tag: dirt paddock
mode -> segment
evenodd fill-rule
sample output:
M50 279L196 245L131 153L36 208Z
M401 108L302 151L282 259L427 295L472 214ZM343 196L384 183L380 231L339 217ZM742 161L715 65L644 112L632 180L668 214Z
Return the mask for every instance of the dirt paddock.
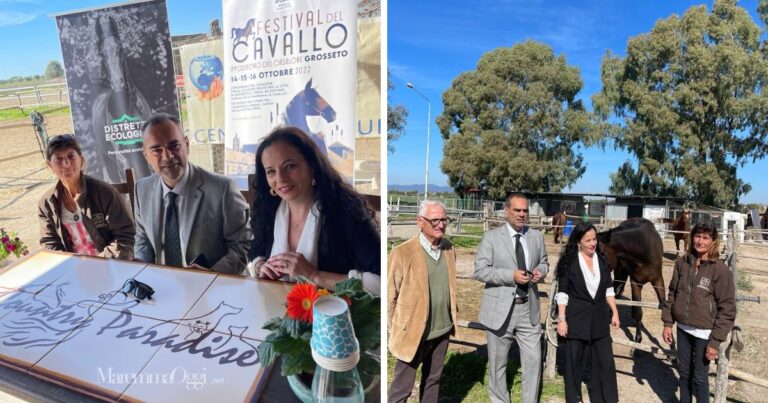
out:
M677 372L669 361L643 352L630 353L630 348L614 344L614 351L621 402L671 402L678 401L676 394ZM739 302L737 324L741 326L745 348L740 352L732 350L731 361L732 367L764 379L768 373L768 355L764 352L768 342L768 317L765 303ZM458 295L460 320L476 321L484 284L471 279L476 250L462 249L458 251ZM737 294L758 295L764 302L768 293L768 266L765 261L743 257L738 260L738 267L748 270L747 276L753 287L751 291L737 291ZM768 389L733 379L729 381L728 401L739 402L768 402ZM660 310L644 309L643 323L647 330L643 335L643 343L664 347L669 347L660 339L663 327L660 317ZM620 306L621 328L612 331L612 337L630 340L634 332L634 321L631 317L630 307ZM768 259L768 243L747 242L741 245L739 251L740 255ZM462 328L457 339L484 346L486 342L484 332ZM562 245L554 245L550 233L546 238L550 269L554 268ZM664 260L663 275L667 286L672 273L674 262L672 254L666 253ZM657 296L648 283L643 289L643 301L657 301ZM473 350L473 347L453 342L450 348L465 351ZM674 250L674 242L671 236L664 240L664 250ZM551 273L540 287L541 291L549 291L552 278ZM716 365L711 367L710 392L714 391ZM631 293L628 286L624 291L624 299L631 299ZM548 301L542 300L542 312L548 308Z

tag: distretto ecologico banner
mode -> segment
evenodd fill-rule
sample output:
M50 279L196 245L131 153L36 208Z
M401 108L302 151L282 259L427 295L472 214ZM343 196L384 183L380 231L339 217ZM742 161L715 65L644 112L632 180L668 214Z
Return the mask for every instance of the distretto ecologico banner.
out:
M125 168L132 167L138 179L153 173L143 155L141 126L153 113L164 112L179 117L166 5L165 0L154 0L104 8L55 15L62 50L74 129L87 163L87 174L111 183L125 182Z

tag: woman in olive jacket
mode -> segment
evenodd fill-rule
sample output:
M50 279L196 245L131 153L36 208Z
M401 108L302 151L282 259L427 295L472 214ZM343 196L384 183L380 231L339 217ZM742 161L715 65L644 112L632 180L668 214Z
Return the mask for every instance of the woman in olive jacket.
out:
M677 322L677 357L681 403L691 402L694 394L698 403L709 402L709 385L708 381L709 363L717 357L719 344L724 341L734 324L736 314L735 295L735 287L731 271L719 259L719 242L717 228L710 223L699 223L691 229L687 254L676 261L669 287L669 293L662 312L662 319L664 323L663 338L666 343L673 344L672 325Z

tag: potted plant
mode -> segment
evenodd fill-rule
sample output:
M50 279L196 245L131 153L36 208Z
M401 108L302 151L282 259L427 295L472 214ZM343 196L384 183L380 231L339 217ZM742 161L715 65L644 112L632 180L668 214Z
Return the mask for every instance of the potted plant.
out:
M23 255L27 255L29 253L27 248L21 240L15 235L17 235L15 231L8 231L4 228L0 228L0 267L3 261L12 254L16 256L17 258Z
M314 300L323 295L334 295L347 301L354 330L362 353L357 368L367 391L377 383L380 370L380 362L378 356L368 353L380 346L380 298L364 290L360 279L347 279L337 284L333 293L307 282L298 282L286 296L286 316L274 318L266 322L263 328L272 331L258 347L259 358L263 367L271 365L277 358L281 358L281 375L288 377L289 384L298 397L304 401L311 400L310 391L313 373L316 366L311 354L310 341L312 333L312 307Z

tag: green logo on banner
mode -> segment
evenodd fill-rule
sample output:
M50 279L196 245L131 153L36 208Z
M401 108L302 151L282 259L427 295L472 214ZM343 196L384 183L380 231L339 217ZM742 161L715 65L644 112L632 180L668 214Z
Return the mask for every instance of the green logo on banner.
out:
M113 119L111 123L115 123L134 122L140 120L140 117L136 116L132 116L125 114L124 115L117 119Z
M143 138L135 138L137 139L125 140L117 141L113 142L116 144L123 145L129 145L139 143L143 141Z

